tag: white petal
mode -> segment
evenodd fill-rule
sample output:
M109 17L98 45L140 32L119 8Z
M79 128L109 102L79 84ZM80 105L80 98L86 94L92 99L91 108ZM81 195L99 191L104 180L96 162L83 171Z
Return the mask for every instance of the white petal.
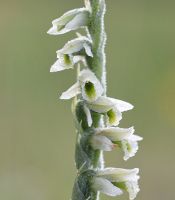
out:
M66 24L71 20L78 14L76 13L79 13L85 9L81 8L79 9L75 9L68 11L65 13L60 17L52 21L52 24L55 25L65 25Z
M113 103L113 102L109 100L109 98L104 96L100 96L97 100L93 102L89 102L88 107L89 105L89 108L95 112L101 113L105 113L111 109L113 106L114 108L115 103Z
M85 13L81 13L75 16L70 22L66 24L65 28L71 30L75 30L79 28L87 25L88 23L89 18L87 17L89 17L89 13L87 12L83 12Z
M89 128L90 127L91 127L93 120L92 122L92 118L91 113L89 109L85 104L84 106L84 111L86 115Z
M113 168L106 168L102 170L99 170L97 173L99 177L105 178L110 181L113 182L120 182L133 181L137 181L139 178L140 177L136 174L138 174L139 170L138 168L132 169Z
M133 127L129 128L125 128L113 127L108 127L106 128L99 128L95 129L97 135L100 135L105 136L109 139L113 141L121 141L121 140L129 138L134 132L134 128Z
M112 196L118 196L122 194L123 193L122 190L113 185L111 182L103 178L94 177L93 180L93 184L92 182L93 188L94 190L99 191L107 195Z
M137 135L133 135L130 137L130 141L142 141L143 139L143 138Z
M114 103L115 103L115 104L118 109L118 111L119 109L121 113L122 112L130 110L134 108L134 106L127 102L120 100L112 98L108 98Z
M57 27L55 26L51 27L47 32L48 34L53 35L57 35Z
M76 83L74 85L70 87L67 91L63 92L61 96L60 95L60 99L70 99L74 97L80 93L79 85L80 84Z
M51 66L50 71L51 72L56 72L60 71L65 70L65 67L64 66L60 64L59 60L58 60Z
M49 29L48 34L55 35L63 34L72 30L75 30L82 27L86 26L88 23L89 12L88 9L84 8L79 8L81 9L75 9L67 12L62 16L59 18L52 21L53 28Z
M83 48L83 44L84 40L77 38L73 40L67 42L62 49L57 51L57 53L61 53L59 52L66 54L71 54L77 52L78 52Z
M91 139L91 145L95 150L99 149L98 150L108 151L112 151L115 146L107 137L98 135L93 135Z
M76 38L67 42L62 49L58 50L57 53L70 54L76 53L80 51L84 48L84 46L86 43L90 45L91 42L90 41L87 37L83 36Z
M64 64L60 62L60 59L58 59L51 67L50 72L54 72L63 71L63 70L72 68L72 65L67 65L69 66L63 65Z

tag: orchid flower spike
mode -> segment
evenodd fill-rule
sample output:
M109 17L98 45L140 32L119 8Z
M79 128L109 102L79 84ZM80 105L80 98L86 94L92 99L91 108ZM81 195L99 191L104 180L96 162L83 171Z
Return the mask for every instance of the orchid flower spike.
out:
M139 175L138 177L139 170L138 168L132 169L111 168L105 168L107 169L99 170L97 171L96 175L92 180L92 186L95 191L99 191L110 196L118 196L122 194L124 192L122 191L127 191L129 194L129 198L130 200L134 200L136 198L137 194L139 191L140 190L138 185Z
M89 15L90 13L88 9L86 8L79 8L67 12L59 18L52 21L52 26L48 31L47 33L51 35L58 35L66 33L70 31L75 30L79 28L82 28L87 26L89 21Z
M86 67L86 62L85 55L80 55L80 51L81 51L84 49L86 55L93 57L93 55L91 49L91 42L87 37L83 36L81 36L66 43L63 48L57 51L57 56L58 60L51 66L50 72L56 72L61 71L67 69L73 68L76 63L82 62Z
M138 141L141 141L142 139L140 136L134 135L134 131L135 131L133 127L129 128L109 127L105 128L97 128L95 129L95 133L91 138L91 146L96 150L111 151L116 147L117 147L121 148L124 153L124 160L127 160L135 155L138 149Z
M81 71L79 77L78 76L78 81L66 91L62 93L60 99L70 99L81 93L83 99L87 101L88 102L92 102L96 100L102 95L104 91L102 86L100 82L95 75L95 74L88 69L85 69ZM86 113L90 114L89 112Z
M104 22L104 17L106 10L106 5L105 0L84 0L85 7L68 11L59 18L52 21L52 26L47 33L51 35L60 35L81 28L85 29L86 35L84 36L78 33L76 38L69 41L62 48L56 52L57 56L57 61L50 67L50 72L56 72L77 67L77 80L70 88L61 94L60 99L69 99L73 98L72 109L76 128L77 136L75 156L75 161L77 172L77 176L74 185L71 200L81 199L82 200L99 199L99 192L112 196L118 196L122 194L126 191L129 193L129 199L134 200L140 190L138 185L139 175L139 169L105 168L103 156L103 151L111 151L117 147L122 150L124 154L123 159L126 160L135 155L138 149L138 143L142 138L134 134L135 131L133 127L127 128L121 128L117 127L121 121L123 112L133 109L133 105L127 102L117 99L106 97L106 57L105 52L106 36Z
M88 102L88 105L87 105L89 109L95 112L103 114L106 116L107 125L110 126L117 126L122 118L122 112L127 111L133 109L133 105L124 101L107 97L103 96L100 96L97 100L92 102ZM88 117L89 119L89 116Z

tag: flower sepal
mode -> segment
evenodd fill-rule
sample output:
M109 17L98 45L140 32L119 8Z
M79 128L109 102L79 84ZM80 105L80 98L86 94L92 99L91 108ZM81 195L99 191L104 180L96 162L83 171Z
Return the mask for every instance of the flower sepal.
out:
M80 8L72 10L71 10L62 15L61 17L52 21L52 26L48 31L47 33L51 35L58 35L66 33L71 31L74 30L85 27L88 25L89 21L89 17L90 13L88 9L86 8Z

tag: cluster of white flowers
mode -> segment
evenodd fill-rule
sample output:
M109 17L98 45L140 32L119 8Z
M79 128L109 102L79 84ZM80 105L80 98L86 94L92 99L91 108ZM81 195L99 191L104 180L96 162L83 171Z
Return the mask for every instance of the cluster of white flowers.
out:
M124 152L124 161L135 155L138 149L138 141L142 140L142 138L134 134L134 128L119 128L118 126L122 117L122 112L133 109L133 107L130 103L104 96L104 89L100 81L90 69L86 61L86 57L93 57L92 46L93 48L93 42L89 34L85 36L78 34L76 38L66 43L63 48L57 51L57 60L51 67L50 72L56 72L72 68L81 64L83 67L79 73L77 82L71 86L68 90L62 93L59 99L70 99L74 97L79 97L77 98L84 102L84 109L83 111L86 115L88 126L92 128L93 120L91 115L93 111L102 115L105 123L102 127L94 128L94 133L91 137L90 142L91 147L95 150L110 151L118 147ZM117 168L107 168L103 169L95 169L96 174L92 180L92 184L93 190L99 191L111 196L117 196L122 194L125 190L129 192L130 200L134 199L139 191L138 181L139 177L138 174L139 170L137 168L129 170ZM52 21L52 27L49 29L48 34L55 35L63 34L76 29L87 27L90 19L91 11L90 4L84 8L75 9L66 13L61 17Z

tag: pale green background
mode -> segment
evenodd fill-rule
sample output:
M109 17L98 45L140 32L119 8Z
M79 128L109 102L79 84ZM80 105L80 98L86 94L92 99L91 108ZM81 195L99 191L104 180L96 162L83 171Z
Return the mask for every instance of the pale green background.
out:
M54 74L49 73L50 66L56 59L55 51L63 46L66 41L74 37L74 33L69 33L64 36L57 37L47 35L46 32L51 25L51 20L59 16L68 10L82 6L83 0L0 0L0 200L69 200L75 175L74 158L75 132L73 121L70 109L70 102L58 101L58 94L67 89L75 80L75 71L72 70ZM124 114L123 120L120 127L128 127L134 125L138 134L144 137L144 141L140 145L138 155L127 162L122 161L122 154L118 150L105 154L107 166L113 166L129 168L137 167L141 168L141 179L140 183L141 189L137 199L144 200L170 200L175 199L174 184L175 175L174 171L175 167L175 147L174 143L175 139L175 61L175 1L167 0L107 0L106 30L108 35L107 52L107 61L108 95L131 102L136 106L134 110ZM121 198L110 198L104 195L102 200L119 199L124 200L129 199L125 195Z

